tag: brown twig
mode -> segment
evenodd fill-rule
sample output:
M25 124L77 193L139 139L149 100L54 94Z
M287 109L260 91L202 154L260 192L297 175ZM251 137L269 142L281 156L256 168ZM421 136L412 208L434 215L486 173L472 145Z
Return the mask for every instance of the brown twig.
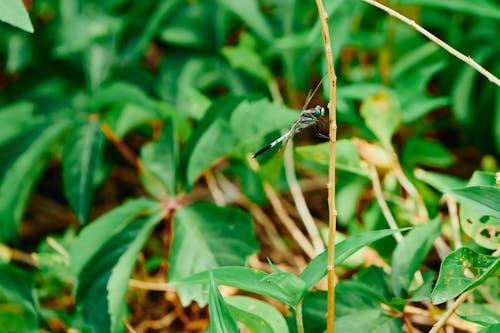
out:
M337 212L335 202L335 158L337 130L336 115L336 77L332 53L328 23L328 16L324 8L322 0L316 0L317 7L321 22L322 33L324 44L330 82L329 103L329 128L330 146L329 167L328 190L329 224L327 278L328 287L327 298L328 303L327 318L327 333L334 333L335 288L334 259L336 224Z
M131 148L125 144L122 140L117 137L116 136L110 126L104 123L101 124L101 129L106 138L108 139L122 155L134 168L139 168L138 160L137 155L133 152Z
M404 16L390 8L374 0L362 0L384 11L390 15L407 24L412 27L419 32L454 56L466 63L472 67L484 76L490 81L500 87L500 80L494 75L488 71L469 56L464 55L428 31L419 25L414 21Z

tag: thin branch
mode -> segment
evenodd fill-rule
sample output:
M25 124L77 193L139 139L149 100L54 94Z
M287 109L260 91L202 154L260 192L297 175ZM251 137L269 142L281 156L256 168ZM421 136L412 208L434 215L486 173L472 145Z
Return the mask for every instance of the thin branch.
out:
M315 257L315 251L313 246L296 225L294 221L289 217L273 187L268 183L264 183L263 185L265 193L269 200L275 212L297 243L303 250L311 259Z
M213 173L212 170L208 169L208 170L203 173L205 174L203 174L210 192L215 202L218 206L222 206L226 205L226 201L224 197L224 193L222 191L219 187L217 183Z
M454 249L462 248L462 244L460 234L460 228L457 209L457 203L455 199L451 196L450 196L446 194L444 196L445 198L449 214L450 221L452 232L453 241L453 245Z
M488 71L469 56L464 55L428 31L419 25L414 21L404 16L390 8L374 0L361 0L372 5L384 11L390 15L407 24L412 27L432 41L441 47L454 56L466 63L472 67L484 76L490 81L500 87L500 80L494 75Z
M224 194L232 193L235 198L233 201L240 205L246 210L250 212L255 219L263 228L273 246L278 250L282 250L286 249L285 244L281 241L279 233L272 221L262 209L256 204L252 202L239 190L237 186L233 185L224 175L220 174L216 174L216 178L220 185L223 190ZM225 197L226 202L228 197Z
M138 157L130 147L125 144L121 139L116 136L110 126L104 123L101 124L101 129L106 138L108 139L122 155L134 168L139 168Z
M152 282L142 281L133 279L129 279L129 287L138 289L142 289L156 291L175 292L175 288L171 287L168 283L162 282Z
M297 210L311 239L317 255L318 254L324 251L324 246L317 227L309 210L305 199L299 184L296 178L293 157L293 145L290 141L285 149L284 161L286 178Z
M334 262L336 223L337 213L335 201L335 182L336 178L335 171L336 141L337 133L336 110L336 77L333 59L328 22L328 16L324 8L322 0L316 0L316 3L321 22L321 26L330 83L329 100L329 130L330 144L329 167L328 190L329 223L328 242L327 284L328 283L327 301L328 306L327 313L327 333L334 333L335 285Z
M475 289L472 289L460 295L441 317L433 326L429 333L437 333L439 330L447 321L457 308L471 295L474 290Z
M370 166L369 171L373 189L375 196L383 214L389 226L393 231L399 228L383 196L382 190L376 169L374 166ZM393 235L397 242L400 242L403 238L401 232L398 232Z

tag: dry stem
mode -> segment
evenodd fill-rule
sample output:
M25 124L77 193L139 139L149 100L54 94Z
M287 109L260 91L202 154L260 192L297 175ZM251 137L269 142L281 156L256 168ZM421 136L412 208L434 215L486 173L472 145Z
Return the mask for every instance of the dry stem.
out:
M500 80L498 78L476 62L469 56L464 55L419 25L414 21L404 16L390 8L374 0L362 0L365 2L377 7L392 16L416 29L419 32L454 56L466 63L472 67L484 76L490 81L500 87Z
M292 142L289 142L285 150L284 162L286 174L286 178L297 210L311 239L317 255L318 254L324 251L324 246L317 227L311 214L307 206L307 204L299 184L296 178L293 157L293 147Z
M332 53L328 23L328 16L324 8L322 0L316 0L317 7L321 22L321 26L326 58L328 67L328 73L330 81L329 104L329 129L330 145L329 168L328 190L329 224L327 278L328 288L327 299L328 303L327 318L327 333L334 333L335 288L334 259L335 243L336 221L337 214L335 202L335 156L337 131L336 114L336 77Z

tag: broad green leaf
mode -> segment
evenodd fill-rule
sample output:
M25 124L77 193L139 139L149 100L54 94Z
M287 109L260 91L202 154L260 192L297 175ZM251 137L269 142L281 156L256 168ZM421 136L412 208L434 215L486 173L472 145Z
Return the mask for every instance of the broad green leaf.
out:
M486 326L498 323L500 323L500 314L496 308L490 304L484 303L464 303L458 308L456 312L458 316L465 320L480 324L481 325Z
M407 141L404 146L401 158L402 163L408 168L412 168L416 165L421 165L444 168L451 166L455 160L454 156L447 150L445 146L436 141L432 141L417 137L415 137Z
M335 245L335 264L340 264L351 255L358 251L360 249L378 240L398 232L410 229L408 228L401 228L403 229L391 230L380 230L372 231L348 237L347 239ZM305 283L305 287L304 291L307 292L316 285L327 272L327 250L312 259L303 271L301 277Z
M28 32L33 33L34 29L29 17L28 13L22 1L23 0L2 0L0 3L0 21L5 22Z
M125 59L130 60L134 59L142 55L145 51L154 36L158 31L162 24L168 17L174 13L182 1L178 0L172 0L166 1L158 2L156 7L154 11L152 12L152 16L147 20L146 25L139 39L134 41L128 48L124 53Z
M483 211L479 210L471 205L462 202L460 209L460 223L463 231L477 243L482 247L493 250L500 248L500 218L485 215ZM491 173L476 171L471 178L466 189L475 186L491 187L496 188L495 174Z
M500 329L500 323L499 323L487 327L477 332L478 333L497 333Z
M7 59L5 64L5 68L8 74L12 74L21 72L25 68L32 62L34 57L32 45L32 36L20 31L9 33L6 37Z
M421 97L417 97L413 99L409 102L402 108L402 112L401 116L402 122L407 123L415 122L423 117L432 111L450 105L451 101L449 97L430 97L425 96Z
M269 43L274 39L273 32L269 23L266 17L263 12L258 6L258 2L251 0L242 0L238 1L226 0L217 0L218 4L223 7L227 9L233 13L245 22L250 27L254 30L257 35L265 41Z
M17 267L0 261L0 320L1 326L0 331L8 333L12 332L35 333L41 332L38 323L38 316L33 296L34 294L32 276L25 271Z
M434 271L428 270L423 273L423 284L418 287L418 288L414 290L410 290L411 297L407 300L410 302L431 302L431 294L434 284Z
M248 213L234 207L220 207L208 202L199 202L179 209L175 213L173 230L174 234L169 256L169 280L180 280L196 273L221 266L245 265L250 255L258 251L258 247L253 228L252 218ZM182 303L186 305L194 300L201 306L206 305L206 296L202 286L179 287L177 290Z
M223 47L221 51L222 53L228 60L231 65L236 68L240 68L250 74L266 83L270 83L273 79L273 76L270 70L263 62L262 55L257 52L255 42L249 34L241 34L238 45L233 47L229 46Z
M180 169L183 174L184 186L188 189L192 186L201 173L221 158L228 156L244 158L249 154L254 152L267 142L263 140L265 135L290 127L296 119L297 113L288 110L281 105L263 100L249 101L237 97L229 96L216 101L206 113L200 124L187 141L182 151Z
M454 196L457 200L459 202L468 206L480 214L500 218L500 188L489 186L471 186L465 188L449 190L448 193Z
M232 296L225 298L225 300L228 307L235 319L243 324L248 328L254 332L265 333L288 333L289 331L286 323L281 313L277 309L265 302L246 296Z
M371 266L364 268L352 279L343 281L341 290L346 291L350 290L354 292L374 300L379 303L389 304L393 296L393 295L388 284L388 277L381 267Z
M443 193L455 188L461 188L466 185L466 181L446 174L442 174L430 171L423 170L418 168L415 172L416 178L433 187L439 191Z
M126 314L125 296L128 288L128 282L138 254L152 229L163 217L162 206L157 202L145 199L134 199L103 215L85 228L76 239L71 250L71 270L76 279L75 291L77 302L81 307L85 320L98 332L122 332L122 324L121 317Z
M402 0L401 3L404 4L412 4L446 9L450 10L454 12L461 12L465 14L475 15L480 16L486 18L490 18L500 20L500 6L492 0L477 0L473 2L466 0L443 1L423 0Z
M295 148L297 163L302 167L316 173L327 174L329 166L329 143L320 143L322 144L300 146L300 147ZM337 141L336 146L336 169L356 174L361 176L368 177L368 172L361 164L361 160L357 151L356 147L351 140L342 139Z
M475 104L474 96L479 74L472 66L463 66L455 78L455 81L452 88L453 105L452 110L454 116L462 125L469 126L473 123L475 112L474 108ZM490 47L485 47L478 49L477 54L474 54L474 60L479 63L482 63L487 56L492 52Z
M15 241L18 236L18 230L25 206L31 193L31 190L44 168L47 161L53 154L53 146L68 127L68 123L62 122L45 122L31 128L20 137L5 144L1 147L2 151L0 158L0 206L0 240L7 241Z
M29 129L34 127L36 124L41 122L40 117L35 117L35 106L32 102L23 101L21 102L15 103L5 106L0 109L0 133L2 133L0 140L0 147L11 140L18 136L22 137L21 135L25 136Z
M209 300L210 324L211 332L224 333L231 333L240 332L240 331L230 311L218 289L212 275L210 279Z
M438 280L431 295L433 304L440 304L449 300L483 283L488 277L493 276L499 273L500 265L500 257L496 256L491 256L478 253L468 248L460 248L447 256L441 264Z
M327 292L323 290L315 290L310 292L303 298L302 305L302 311L304 327L304 332L324 332L326 329L327 298ZM289 327L290 333L297 333L297 329L295 313L291 313L286 319ZM337 301L340 293L336 292Z
M362 310L348 315L337 317L335 319L335 330L341 332L362 332L385 333L399 333L402 329L402 322L401 318L391 316L385 313L380 309L370 309L366 310Z
M273 280L267 280L270 274L265 272L245 267L222 267L209 270L213 273L215 281L219 285L224 285L266 296L273 298L293 307L301 299L297 295L281 288L277 288ZM192 284L208 284L210 280L209 271L207 270L182 279L174 280L170 282L176 289L189 287L193 288Z
M102 157L103 152L104 138L100 128L100 122L96 119L89 119L88 121L76 124L67 138L64 146L62 156L64 191L73 211L81 225L87 224L89 216L93 197L94 183Z
M391 276L392 290L397 297L406 297L406 296L415 273L431 249L435 240L440 234L441 219L437 218L427 223L414 227L398 244L394 250L391 262Z
M148 143L142 147L140 154L141 170L141 175L146 188L154 195L158 198L164 199L170 196L174 196L177 192L177 171L179 155L178 151L179 147L177 130L172 119L169 117L164 120L161 135L156 141Z
M399 103L395 97L386 91L382 90L375 95L371 96L363 102L360 111L367 125L377 136L384 144L390 142L393 135L400 125L400 110Z

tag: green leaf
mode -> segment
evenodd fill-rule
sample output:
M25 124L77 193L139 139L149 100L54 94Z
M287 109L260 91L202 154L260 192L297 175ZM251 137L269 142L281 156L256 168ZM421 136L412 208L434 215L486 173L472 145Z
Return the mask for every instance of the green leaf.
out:
M434 284L434 273L431 269L423 273L423 284L417 287L417 289L410 291L411 297L407 300L410 302L431 302L431 294Z
M177 171L179 156L179 146L177 130L172 119L169 117L164 120L161 134L159 138L155 141L147 144L142 147L140 154L141 175L146 188L154 195L158 198L164 199L169 196L173 197L177 192Z
M445 146L436 141L432 141L417 137L415 137L407 141L403 149L401 160L403 164L409 168L412 168L416 165L421 165L444 168L451 166L455 160L454 156L447 150Z
M446 9L450 10L454 12L462 12L462 13L500 20L500 6L497 5L499 4L489 0L477 0L473 2L466 0L443 1L423 0L402 0L400 4L411 4L420 5L439 8Z
M370 97L364 101L361 107L361 114L365 120L366 124L377 136L384 144L390 142L393 135L400 125L400 109L399 104L395 97L385 90L383 90L378 93Z
M500 218L500 188L489 186L472 186L464 188L448 190L448 193L454 196L457 200L457 201L470 207L480 214Z
M265 333L288 333L289 331L286 323L281 313L274 307L262 301L246 296L233 296L225 298L226 303L235 319L243 324L248 328L254 332Z
M147 23L139 39L134 41L128 48L124 53L126 60L131 60L141 56L151 42L152 39L166 19L170 15L175 12L179 5L183 2L179 0L171 0L169 1L158 2L156 8L152 11L151 16L147 21Z
M295 294L281 288L276 288L275 281L266 279L271 275L265 272L245 267L221 267L210 270L213 274L215 280L218 285L224 285L233 287L273 298L293 307L300 299L300 295ZM192 289L194 284L208 284L210 280L209 271L207 270L182 279L169 281L177 290L181 287L191 286Z
M392 290L397 297L406 297L406 293L408 292L415 273L431 249L435 240L440 234L441 219L437 218L427 223L413 228L396 247L393 253L391 264L391 276Z
M365 310L357 311L348 315L336 317L335 324L335 330L341 332L356 332L397 333L401 332L402 326L402 322L401 318L391 316L378 309L369 309Z
M17 267L0 261L0 323L2 323L1 332L11 332L36 333L40 332L40 328L38 324L39 319L37 313L34 299L33 298L33 283L31 275Z
M120 332L122 323L121 318L126 312L125 296L128 288L128 282L138 254L151 231L161 219L163 215L162 207L158 202L145 199L133 199L103 215L83 229L73 244L71 251L71 271L76 278L75 291L77 302L82 309L85 320L98 332Z
M456 312L462 319L476 323L485 326L500 323L500 314L496 308L490 304L468 303L464 303L458 308Z
M5 22L28 32L33 33L34 29L29 17L28 13L26 9L23 4L22 0L3 0L0 3L0 21Z
M499 323L487 327L477 332L478 333L497 333L500 329L500 323Z
M0 204L0 240L7 241L15 241L18 236L18 230L25 206L31 193L32 188L40 175L48 159L53 153L52 149L54 144L62 135L69 125L65 122L54 122L50 121L39 124L31 128L15 139L2 146L2 155L0 158Z
M443 193L448 191L454 188L461 188L466 185L466 181L446 174L442 174L430 171L423 170L418 168L415 172L416 178L433 187L439 191Z
M318 144L301 146L295 148L296 156L299 165L304 168L315 173L326 174L328 173L329 164L329 142ZM365 167L361 166L361 160L355 146L351 140L341 139L336 142L336 169L356 174L361 176L368 177L368 173Z
M263 62L262 55L257 52L255 42L249 34L241 34L238 45L233 47L229 46L223 47L221 51L222 53L228 60L231 65L236 68L240 68L250 74L268 84L273 80L273 76L270 70Z
M209 304L210 320L210 324L211 332L223 333L227 333L240 332L240 331L234 319L217 287L213 278L212 274L210 274Z
M184 186L188 189L192 186L201 173L222 157L229 156L244 158L249 154L254 152L267 142L263 140L265 135L291 126L296 119L298 113L290 111L280 104L267 102L266 100L248 101L238 97L229 96L214 102L207 112L196 130L189 138L182 151L180 169L183 174Z
M463 232L473 239L476 243L485 248L493 250L500 248L500 218L491 216L485 215L483 210L463 202L460 208L460 222ZM475 186L480 186L496 188L495 175L491 173L476 171L471 178L466 189Z
M403 229L391 230L379 230L367 232L349 237L335 246L335 264L340 264L351 255L355 253L360 249L378 240L398 232L410 229L408 228L401 228ZM303 271L301 277L305 283L305 292L309 291L316 283L320 281L322 277L326 275L327 269L327 250L312 259Z
M265 14L258 8L258 2L251 0L242 0L238 1L226 0L217 0L218 4L222 7L226 8L244 21L250 27L254 30L257 35L265 41L269 43L274 39L273 32L270 25L267 20Z
M64 190L72 209L81 225L87 224L89 216L92 202L94 185L99 166L102 159L104 140L100 127L100 122L96 119L89 119L88 121L76 125L72 130L70 135L66 139L62 154L63 158L62 162Z
M326 329L327 298L327 292L323 290L313 290L305 296L302 302L302 308L304 328L304 332L324 332ZM287 319L288 325L291 333L297 333L297 329L295 313L292 313ZM338 301L338 292L336 298Z
M468 290L469 290L483 283L489 277L498 273L500 266L500 257L496 256L491 256L478 253L468 248L460 248L447 256L441 264L439 275L436 285L431 295L433 304L440 304L449 300Z
M432 111L450 105L451 101L449 97L433 97L423 96L414 98L403 107L403 111L401 115L401 118L404 123L409 123L414 122L420 119Z
M23 101L4 106L0 110L0 133L2 133L0 140L0 147L15 138L24 136L30 128L34 127L41 122L41 119L35 115L35 106L32 102Z
M220 207L208 202L198 202L189 206L183 207L176 211L174 219L174 236L169 255L169 280L180 280L193 274L220 266L239 265L245 265L250 255L257 252L258 247L253 228L252 218L248 213L234 207ZM206 302L206 294L204 294L202 286L191 287L185 288L179 287L177 290L182 303L188 305L193 299L202 307Z

